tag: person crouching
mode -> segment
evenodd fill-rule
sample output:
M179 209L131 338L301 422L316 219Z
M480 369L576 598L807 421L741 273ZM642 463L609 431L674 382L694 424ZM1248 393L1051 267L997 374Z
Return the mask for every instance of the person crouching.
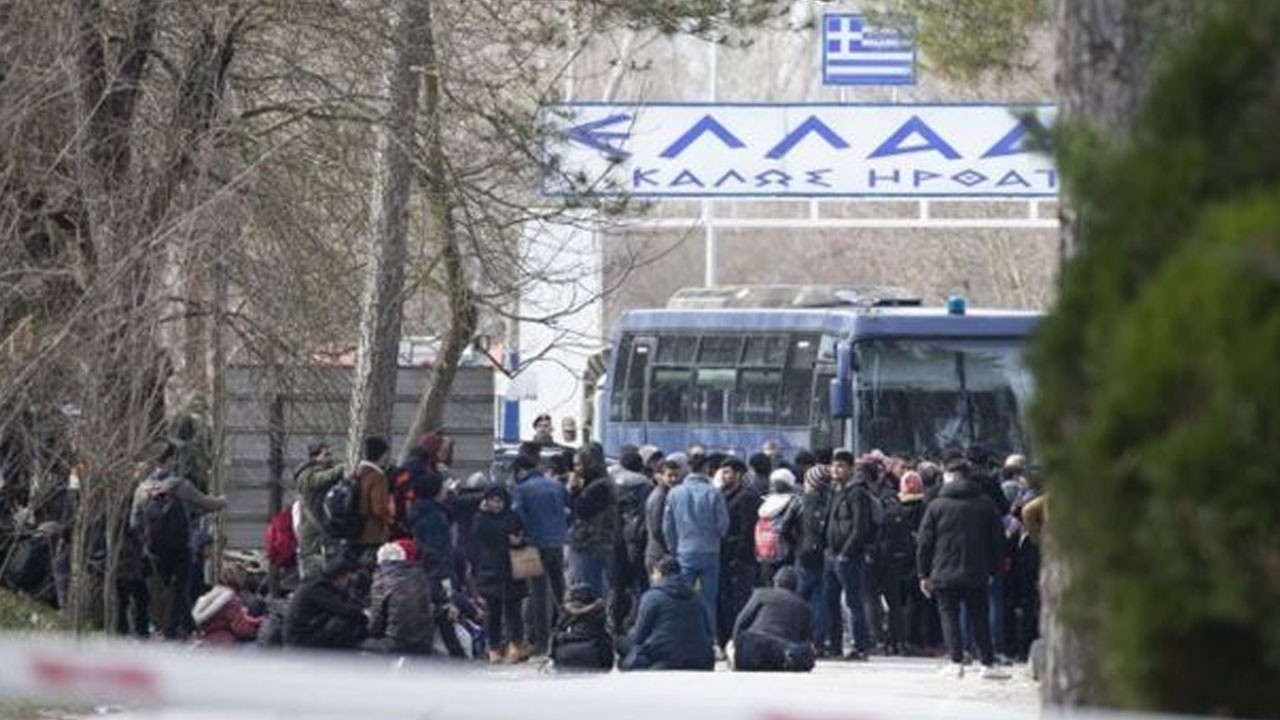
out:
M778 671L807 672L813 669L815 662L815 651L812 641L810 607L797 593L798 577L791 567L782 567L775 574L773 588L760 588L755 591L737 618L734 626L732 646L727 654L732 668L738 671Z
M557 670L583 670L608 671L613 668L615 659L613 641L608 631L607 605L589 584L579 584L571 588L564 604L561 618L552 634L551 645L551 657Z
M641 597L636 621L621 649L623 657L619 664L619 670L713 670L715 665L714 642L710 616L693 589L681 578L679 562L668 556L657 562L652 578L653 586Z
M377 552L378 565L371 589L371 611L369 623L369 638L362 647L369 651L399 654L430 654L434 634L433 611L428 578L418 557L415 542L408 537L381 545Z
M485 492L472 527L472 545L475 556L474 579L487 607L485 622L489 646L488 657L490 664L528 660L529 651L522 641L524 631L520 604L527 591L525 582L513 580L510 549L522 546L525 541L519 517L509 509L509 495L503 487L492 487Z
M216 585L196 601L192 611L192 617L197 629L198 643L203 646L234 646L240 643L248 643L256 640L263 618L249 615L242 599L234 589L225 585Z

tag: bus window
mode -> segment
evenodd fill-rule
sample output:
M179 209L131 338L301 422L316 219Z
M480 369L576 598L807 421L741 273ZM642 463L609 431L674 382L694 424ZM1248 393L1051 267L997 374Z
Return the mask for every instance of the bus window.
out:
M690 335L676 335L672 336L664 336L660 339L655 365L689 365L693 364L697 346L697 337Z
M656 423L684 423L689 421L691 400L691 384L693 373L692 369L659 367L653 370L648 403L648 421Z
M778 421L778 390L783 374L779 369L741 369L739 373L734 414L732 419L735 424L750 425L775 425Z
M626 387L627 371L631 356L631 336L624 334L619 341L613 374L610 380L612 384L610 398L609 417L611 421L622 421L626 415L627 398Z
M707 424L723 424L729 421L731 404L735 388L736 370L732 368L699 368L696 372L692 421Z
M835 368L827 364L815 368L811 404L812 408L811 421L811 449L830 448L842 444L843 439L835 436L835 424L831 415L829 388L832 380L835 376Z
M787 336L754 336L746 339L742 362L746 366L756 366L779 367L783 366L786 360L787 344Z
M782 378L780 412L778 423L785 426L804 426L809 424L813 389L814 365L818 355L819 338L815 336L795 336L790 344L789 357L785 374ZM820 388L824 397L826 396L826 388Z
M734 367L739 363L743 337L727 337L707 336L702 338L698 353L698 366L703 367L713 366Z

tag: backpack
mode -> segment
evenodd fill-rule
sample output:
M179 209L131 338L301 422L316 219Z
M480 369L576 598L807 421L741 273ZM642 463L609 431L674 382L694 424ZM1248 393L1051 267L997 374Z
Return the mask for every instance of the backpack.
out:
M754 529L755 553L757 561L764 563L778 563L784 561L791 553L790 543L784 535L784 525L788 517L791 506L790 502L772 515L758 515Z
M915 533L908 520L908 516L903 510L901 504L895 500L884 502L884 521L879 541L879 556L887 568L898 570L908 570L915 567Z
M355 539L363 529L364 520L359 511L359 482L353 475L346 475L337 481L325 492L322 502L322 511L319 517L320 524L325 533L334 538L341 539Z
M264 533L265 553L271 565L277 568L288 568L297 564L297 538L293 528L292 508L286 508L275 515L269 523Z
M389 492L394 504L394 519L391 533L393 537L412 537L413 533L408 520L409 513L417 497L417 493L411 473L408 469L398 468L389 468L386 474L388 478Z
M619 512L622 525L622 538L627 551L628 559L634 564L643 566L643 555L648 539L645 512L645 506L650 489L646 486L632 486L619 489Z
M161 567L171 567L189 551L190 531L190 521L185 508L179 498L172 491L162 487L151 492L143 508L143 530L142 534L143 548L145 555Z

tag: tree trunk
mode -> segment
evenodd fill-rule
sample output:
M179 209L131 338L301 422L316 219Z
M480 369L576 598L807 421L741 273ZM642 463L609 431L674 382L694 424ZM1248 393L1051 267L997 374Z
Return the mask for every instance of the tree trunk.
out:
M348 448L354 456L366 434L390 438L393 433L392 422L403 310L404 270L407 256L408 208L413 179L414 133L418 115L419 77L426 59L429 30L429 0L403 0L389 85L390 105L378 139L378 177L374 231L370 243L355 382L352 391Z
M1059 107L1059 123L1085 127L1121 144L1129 135L1148 90L1161 50L1195 24L1209 6L1202 0L1055 0L1055 20L1058 31L1056 83ZM1041 577L1042 607L1041 627L1046 649L1046 669L1040 692L1045 703L1064 705L1087 705L1095 702L1093 676L1097 671L1096 646L1088 630L1065 622L1060 613L1061 603L1070 586L1071 566L1055 548L1051 530L1046 541ZM1087 244L1079 218L1066 196L1060 204L1060 255L1064 264Z
M432 229L439 240L446 277L445 289L449 307L449 325L430 379L430 386L421 398L401 453L403 459L421 434L442 429L445 405L452 389L462 355L474 336L478 322L478 311L466 276L456 223L453 215L447 166L441 137L442 117L439 66L437 62L435 43L430 24L429 2L423 2L427 9L427 31L424 46L427 68L424 91L424 113L430 130L426 139L426 166L421 178L427 194Z

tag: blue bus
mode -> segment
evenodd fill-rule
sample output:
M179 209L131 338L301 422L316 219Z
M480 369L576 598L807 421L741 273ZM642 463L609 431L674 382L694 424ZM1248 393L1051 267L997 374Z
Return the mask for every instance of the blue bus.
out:
M653 444L671 453L697 441L712 450L753 453L767 440L779 441L788 455L797 448L848 447L859 453L873 449L914 458L935 457L947 448L981 444L997 453L1026 452L1025 412L1032 392L1032 380L1022 361L1023 345L1041 315L1031 311L969 310L959 298L940 308L927 308L903 290L891 288L836 288L828 286L745 286L679 291L666 309L624 311L613 335L595 433L612 457L622 445Z

